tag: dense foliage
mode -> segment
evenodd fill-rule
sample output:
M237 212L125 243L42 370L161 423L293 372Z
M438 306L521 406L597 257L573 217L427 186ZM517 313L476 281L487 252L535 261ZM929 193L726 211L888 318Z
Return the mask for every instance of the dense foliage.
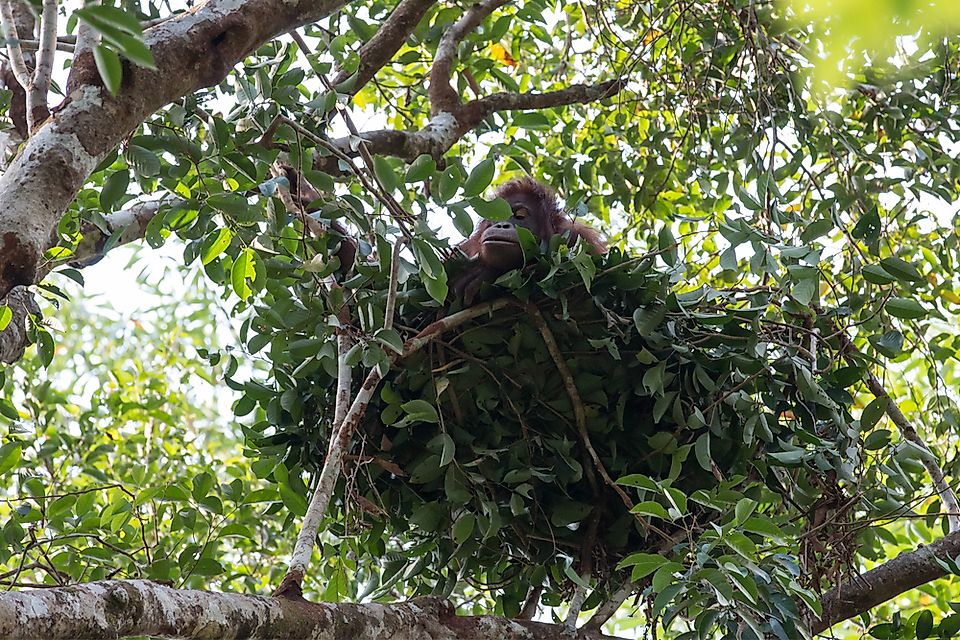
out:
M799 608L783 590L812 584L781 546L792 502L808 509L817 500L823 473L856 484L857 436L845 417L856 372L815 371L802 355L806 332L799 304L777 322L767 313L768 291L744 294L706 289L674 294L668 270L655 268L658 253L675 263L672 240L666 238L663 251L633 258L615 250L602 260L581 251L555 253L532 268L509 273L498 281L517 303L462 328L430 351L404 360L369 409L330 518L338 535L359 535L374 558L391 549L388 563L374 572L373 595L388 593L401 577L422 594L450 594L461 581L491 589L505 613L516 616L532 589L545 585L543 602L560 605L578 584L596 580L591 603L655 572L654 590L702 605L701 580L732 601L738 588L756 613L708 605L697 617L697 626L749 627L795 636ZM296 469L316 470L324 458L331 429L336 382L335 327L317 323L319 301L310 277L284 278L268 272L271 288L251 325L270 329L251 338L249 344L269 345L276 389L246 384L241 413L260 405L262 418L248 432L263 461L275 456ZM399 295L398 322L408 333L453 310L437 306L416 277L409 277ZM372 264L354 298L358 316L380 324L387 275ZM381 330L347 357L352 364L385 362L387 349L400 349L400 334ZM653 615L690 613L690 603L676 607L663 598ZM757 552L766 535L776 539L775 553ZM756 563L746 573L731 562L745 558ZM546 340L556 343L562 362L555 361ZM401 554L398 539L414 546ZM711 524L721 528L701 538Z

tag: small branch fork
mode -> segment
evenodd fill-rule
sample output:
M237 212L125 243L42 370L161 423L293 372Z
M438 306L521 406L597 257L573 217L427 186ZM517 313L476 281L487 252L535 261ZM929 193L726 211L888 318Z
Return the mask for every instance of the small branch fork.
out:
M31 134L49 115L47 96L51 83L54 54L57 48L57 0L43 0L40 37L37 47L36 65L32 74L29 70L24 55L19 32L14 16L13 2L17 0L0 0L0 26L5 40L11 68L16 79L26 92L26 112L28 129Z
M330 142L342 155L353 156L363 153L399 157L408 163L424 153L438 159L464 135L477 127L490 115L498 112L552 108L597 101L614 96L626 85L622 77L592 85L576 84L557 91L517 93L499 92L464 103L451 83L459 44L490 15L510 0L482 0L465 11L462 16L447 29L440 41L430 72L428 93L432 118L424 128L419 130L380 130L361 133L352 131L350 135ZM387 64L432 5L435 0L403 0L385 21L378 32L359 50L360 64L354 75L341 70L330 83L334 87L355 77L354 85L343 88L342 93L353 94L370 81L378 70ZM314 157L314 169L336 176L345 173L338 163L343 157L326 155ZM356 143L357 136L364 142L359 149Z

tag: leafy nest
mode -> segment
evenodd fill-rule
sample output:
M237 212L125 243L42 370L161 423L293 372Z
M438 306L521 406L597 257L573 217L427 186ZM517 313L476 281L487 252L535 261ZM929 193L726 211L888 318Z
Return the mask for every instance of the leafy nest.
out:
M678 294L653 257L630 257L615 251L604 257L548 255L524 270L509 273L482 293L487 299L505 295L516 298L505 309L458 328L394 367L366 412L348 456L349 469L339 487L336 508L358 516L355 520L417 545L420 567L437 592L448 592L460 579L501 592L506 612L515 614L531 586L545 584L557 603L586 572L601 584L621 584L625 575L609 581L620 563L635 567L638 551L670 556L694 534L730 515L723 493L735 489L756 497L783 492L783 477L770 467L788 467L792 473L814 454L828 459L843 447L846 390L813 380L807 363L782 332L774 346L761 319L767 303L760 293L741 296L704 289ZM264 454L286 450L287 465L316 470L322 464L333 411L335 352L330 338L317 349L304 350L304 336L290 342L292 357L274 371L282 390L267 407L272 430L255 434L254 443ZM399 297L399 323L410 334L454 310L433 305L415 277L408 278ZM382 360L384 339L357 348L350 358L371 365ZM375 317L383 295L358 296L358 312ZM820 449L793 445L798 428L817 434ZM389 569L382 588L391 584Z

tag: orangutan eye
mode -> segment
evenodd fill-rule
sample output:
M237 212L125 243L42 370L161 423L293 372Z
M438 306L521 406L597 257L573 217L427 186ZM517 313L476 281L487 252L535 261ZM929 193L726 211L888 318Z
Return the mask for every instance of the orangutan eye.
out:
M513 213L514 217L518 219L525 219L529 214L529 210L525 207L518 207Z

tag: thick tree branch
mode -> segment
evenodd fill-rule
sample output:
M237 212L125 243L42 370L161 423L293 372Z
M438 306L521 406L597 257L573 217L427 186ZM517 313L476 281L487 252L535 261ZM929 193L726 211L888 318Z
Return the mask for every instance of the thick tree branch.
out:
M599 101L616 95L624 86L624 81L619 78L592 85L580 84L575 84L560 90L538 93L534 92L520 93L514 93L502 92L493 94L469 103L466 107L483 111L485 116L495 112L521 110L536 110Z
M113 97L102 87L92 53L75 56L73 72L67 85L68 96L58 110L57 117L49 120L26 142L20 154L0 179L0 296L4 296L15 286L35 283L41 257L60 218L100 160L156 109L192 91L218 83L239 61L265 41L304 24L318 20L345 5L347 0L293 0L281 3L270 0L209 0L198 8L161 23L145 31L145 41L154 56L156 71L127 64L119 93Z
M91 223L84 223L81 227L82 238L69 261L70 266L79 268L98 263L111 248L132 242L144 238L147 227L165 203L161 200L153 200L132 205L126 208L104 216L105 229Z
M617 94L623 87L623 81L618 79L591 85L573 85L561 90L542 93L531 92L518 94L498 93L462 105L455 116L445 112L436 116L422 129L417 131L381 130L361 133L360 137L365 141L366 148L371 154L398 157L409 163L424 153L438 160L464 135L478 126L490 114L503 111L552 108L586 103L604 99ZM317 155L314 159L314 169L336 176L343 173L337 155ZM345 155L357 156L357 146L351 135L330 142Z
M869 571L862 573L830 590L821 598L822 614L820 618L811 617L809 622L811 634L818 634L841 622L868 610L909 590L945 576L951 573L936 559L951 560L960 554L960 532L953 532L926 546L920 546L915 550L901 555Z
M0 68L4 85L13 92L8 114L19 137L18 143L26 139L29 134L29 130L27 122L26 89L18 80L12 68L10 61L6 59ZM21 52L27 71L28 76L35 63L35 55L24 39L24 37L32 38L36 27L36 20L30 7L20 0L11 0L12 16L12 25L20 36ZM3 170L5 170L8 163L4 157ZM0 13L3 8L0 4Z
M432 116L444 113L455 113L462 102L458 94L451 84L452 72L456 60L458 44L496 9L506 4L508 0L482 0L469 8L446 32L438 45L434 61L429 78L429 95Z
M358 53L360 60L359 68L354 72L340 71L331 82L335 86L355 76L355 80L347 93L354 94L360 91L375 75L378 71L391 61L427 12L436 2L436 0L402 0L385 20L372 38L361 47Z
M22 87L26 89L30 84L31 76L26 64L20 42L20 36L14 18L12 0L0 0L0 25L7 49L7 53L13 73Z
M27 332L31 316L40 315L40 309L28 287L21 286L13 289L2 302L12 311L12 317L8 324L0 334L0 363L13 363L21 358L29 342Z
M73 640L79 638L94 640L133 636L158 636L170 638L201 638L298 639L333 640L339 638L358 640L489 640L616 640L598 633L582 633L565 637L561 626L487 616L457 616L449 603L442 599L421 598L398 604L328 604L281 598L175 589L147 580L115 580L65 587L1 593L0 598L0 636L8 640Z
M86 54L92 52L93 48L99 43L100 35L90 24L83 20L80 20L78 27L75 43L74 57L78 57L82 54ZM99 6L100 0L89 0L85 6Z

